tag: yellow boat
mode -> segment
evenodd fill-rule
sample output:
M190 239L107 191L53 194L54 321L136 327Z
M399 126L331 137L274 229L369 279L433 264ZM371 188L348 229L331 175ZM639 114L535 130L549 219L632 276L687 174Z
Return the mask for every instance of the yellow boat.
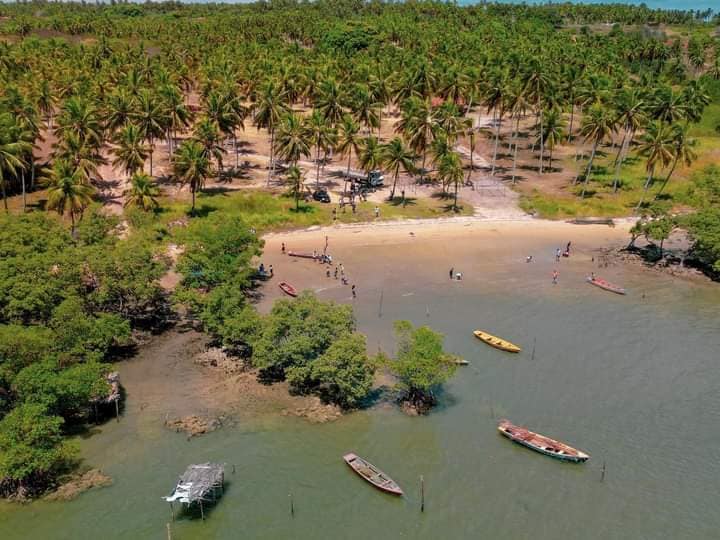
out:
M490 334L481 330L477 330L473 332L475 337L496 348L504 351L516 353L520 352L522 349L518 346L510 342Z

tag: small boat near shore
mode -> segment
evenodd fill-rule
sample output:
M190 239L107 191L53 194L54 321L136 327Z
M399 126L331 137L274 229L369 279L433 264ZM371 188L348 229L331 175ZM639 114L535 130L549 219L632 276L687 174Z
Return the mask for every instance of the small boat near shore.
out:
M587 461L590 456L583 452L561 442L528 430L525 428L516 426L507 420L501 420L498 424L498 429L501 434L515 442L545 455L565 461L580 463Z
M454 362L455 364L461 366L465 366L469 365L469 363L466 359L462 358L458 358L454 360Z
M349 453L343 456L344 461L359 475L364 479L382 491L395 495L402 496L403 492L399 485L386 474L367 461L353 453Z
M508 352L517 353L522 350L520 347L508 341L493 335L481 330L475 330L473 333L475 337L483 341L489 345L498 349Z
M285 282L281 282L278 286L283 292L292 297L297 297L297 290L291 285Z
M302 252L298 252L288 251L287 254L292 257L306 258L313 259L317 259L316 255L312 253Z
M587 282L600 288L617 294L624 295L626 294L626 290L622 287L613 284L601 278L593 277L588 277Z

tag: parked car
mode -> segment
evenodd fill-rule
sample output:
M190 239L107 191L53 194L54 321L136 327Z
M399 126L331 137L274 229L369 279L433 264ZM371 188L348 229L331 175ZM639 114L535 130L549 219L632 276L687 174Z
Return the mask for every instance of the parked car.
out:
M314 200L324 203L330 203L331 199L328 192L325 188L321 188L313 192L312 196Z

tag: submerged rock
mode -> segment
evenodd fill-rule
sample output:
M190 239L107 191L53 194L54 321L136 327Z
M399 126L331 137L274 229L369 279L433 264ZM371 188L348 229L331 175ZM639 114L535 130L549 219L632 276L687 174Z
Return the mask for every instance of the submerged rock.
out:
M311 398L311 403L306 406L290 409L285 409L282 414L304 418L313 423L324 423L336 420L342 416L342 410L337 406L329 404L324 404L318 397Z
M190 437L198 436L207 433L211 432L222 427L223 423L224 417L203 417L196 415L190 415L182 418L170 419L165 421L165 426L173 429L177 432L184 431Z

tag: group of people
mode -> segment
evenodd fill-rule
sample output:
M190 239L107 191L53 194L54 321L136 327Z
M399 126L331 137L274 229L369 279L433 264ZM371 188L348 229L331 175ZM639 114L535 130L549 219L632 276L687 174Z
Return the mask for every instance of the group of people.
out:
M261 276L265 276L266 274L269 278L274 276L274 269L272 264L265 268L264 263L260 263L258 270L258 272Z
M329 239L326 235L324 249L321 253L316 250L313 250L313 260L317 261L322 264L326 264L331 267L333 266L333 257L327 252L329 243ZM326 268L326 277L329 278L333 277L336 279L340 278L341 283L344 285L348 285L349 281L345 273L345 269L343 263L338 263L332 272L330 268ZM357 298L356 285L352 284L351 288L352 298ZM281 244L281 253L286 254L286 246L283 241Z
M555 257L556 263L560 261L561 257L569 257L571 248L571 241L568 242L564 251L561 251L561 248L558 247L555 252ZM559 277L559 271L555 268L552 273L552 283L557 285ZM526 258L526 263L530 263L534 261L533 255L528 255Z

